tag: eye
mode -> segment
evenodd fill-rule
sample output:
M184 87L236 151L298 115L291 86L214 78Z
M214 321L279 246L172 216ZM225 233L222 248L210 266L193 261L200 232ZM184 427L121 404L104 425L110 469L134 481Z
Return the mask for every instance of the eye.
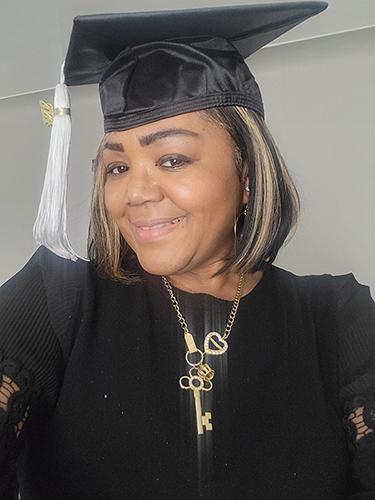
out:
M171 156L165 156L160 159L157 163L158 166L164 167L168 169L177 169L191 163L192 161L191 159L183 155L175 155Z
M119 175L125 173L128 169L127 165L125 164L111 164L106 167L106 171L107 175L115 175L113 176Z

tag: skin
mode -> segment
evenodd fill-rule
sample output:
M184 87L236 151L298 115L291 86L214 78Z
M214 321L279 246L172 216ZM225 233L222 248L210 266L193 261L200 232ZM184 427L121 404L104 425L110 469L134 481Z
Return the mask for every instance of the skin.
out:
M130 246L135 252L142 267L151 274L166 275L172 284L183 290L193 293L207 293L228 300L233 300L237 288L239 276L233 271L211 278L223 265L234 241L233 226L244 205L247 201L246 182L241 183L235 167L230 139L227 133L218 126L206 121L195 112L159 121L126 131L112 133L109 137L103 154L104 166L107 172L105 188L105 203L109 214ZM247 275L243 293L248 293L260 279L261 275Z

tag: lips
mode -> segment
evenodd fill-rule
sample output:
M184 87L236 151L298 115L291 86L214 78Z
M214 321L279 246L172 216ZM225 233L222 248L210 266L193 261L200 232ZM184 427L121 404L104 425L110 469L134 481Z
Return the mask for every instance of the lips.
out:
M147 221L141 221L133 222L133 226L136 228L136 232L140 240L147 242L151 242L162 238L169 234L176 229L184 218L184 216L180 216L180 217L164 219L155 219Z
M139 227L143 230L149 230L158 229L166 226L170 224L176 224L182 220L183 218L182 216L167 222L163 222L155 224L151 226L146 225L142 226L138 226L137 224L135 225Z

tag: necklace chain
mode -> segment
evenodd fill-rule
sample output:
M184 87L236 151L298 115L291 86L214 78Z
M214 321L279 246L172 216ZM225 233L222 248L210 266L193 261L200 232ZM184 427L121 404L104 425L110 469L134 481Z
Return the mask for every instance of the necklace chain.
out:
M189 332L187 324L180 310L178 302L173 292L172 287L166 277L162 277L165 286L170 296L173 307L176 311L179 322L184 332L185 341L188 349L185 356L186 362L190 366L189 375L182 376L179 381L180 387L186 390L192 390L194 396L197 427L198 434L203 434L205 429L210 431L214 428L211 422L212 417L211 412L202 413L201 391L209 391L213 388L212 381L215 373L209 365L204 362L205 355L220 355L226 352L228 345L226 340L230 335L239 305L244 279L243 273L240 278L237 290L227 322L225 331L223 336L216 332L210 332L205 336L203 351L197 348L193 335Z
M243 273L240 278L236 293L229 316L227 322L224 334L222 337L224 340L228 338L231 332L239 305L244 279ZM185 334L189 333L188 327L186 321L181 313L177 299L174 294L171 285L165 276L162 276L163 282L170 296L171 301L172 305L176 312L180 324Z

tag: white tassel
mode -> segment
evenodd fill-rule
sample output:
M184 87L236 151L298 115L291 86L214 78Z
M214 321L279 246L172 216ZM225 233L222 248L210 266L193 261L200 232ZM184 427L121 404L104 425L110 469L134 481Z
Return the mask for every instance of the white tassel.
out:
M52 127L47 165L43 189L37 216L34 226L34 237L37 243L46 247L58 256L75 261L78 257L71 246L67 236L67 186L69 155L71 134L70 99L68 87L64 83L63 68L60 83L56 86L54 100L55 115Z

